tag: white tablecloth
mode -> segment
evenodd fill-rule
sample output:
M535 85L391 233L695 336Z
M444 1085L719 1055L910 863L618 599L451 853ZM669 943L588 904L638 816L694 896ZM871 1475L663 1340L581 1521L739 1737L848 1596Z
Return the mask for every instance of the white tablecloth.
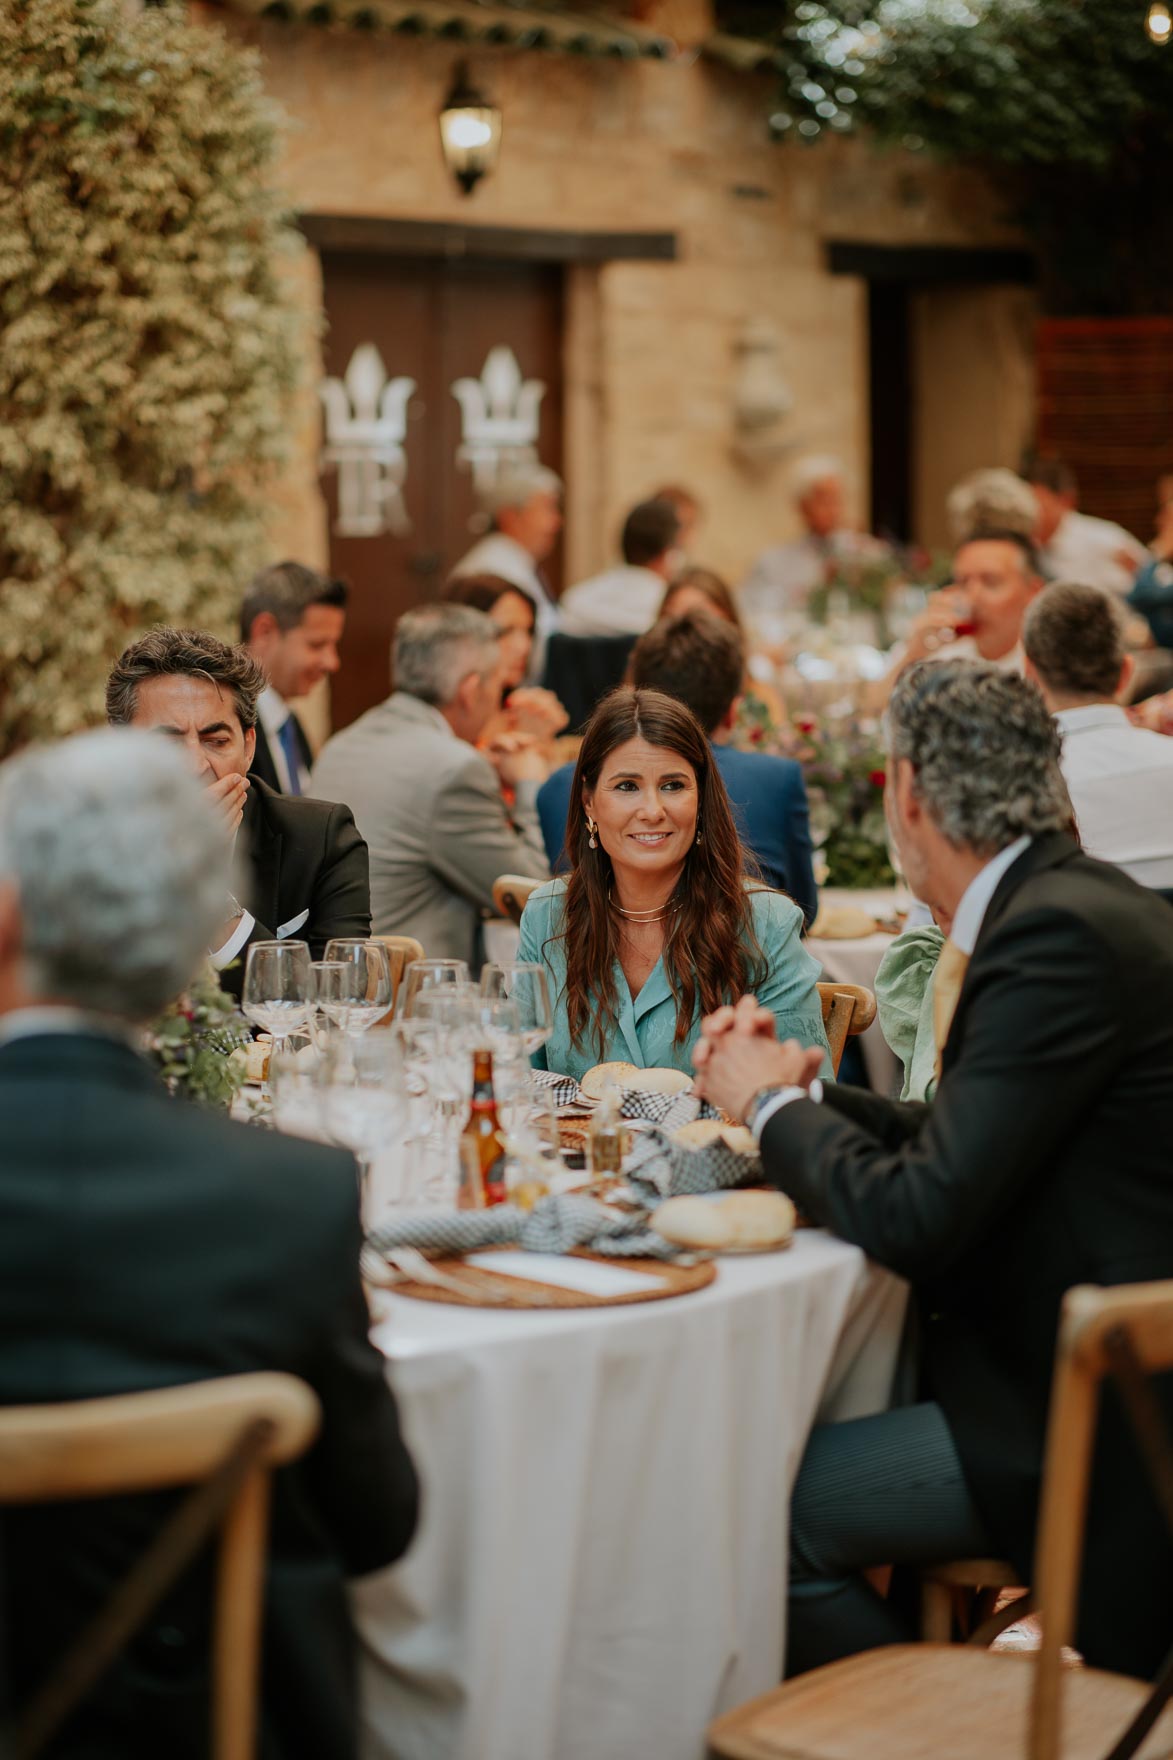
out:
M815 1415L847 1417L883 1408L888 1400L903 1318L904 1286L822 1231L802 1231L786 1253L720 1261L716 1283L692 1296L608 1310L522 1313L464 1309L386 1297L387 1318L377 1328L425 1491L422 1528L404 1562L356 1587L356 1608L364 1645L364 1760L702 1760L704 1727L714 1714L777 1683L783 1651L788 1493Z

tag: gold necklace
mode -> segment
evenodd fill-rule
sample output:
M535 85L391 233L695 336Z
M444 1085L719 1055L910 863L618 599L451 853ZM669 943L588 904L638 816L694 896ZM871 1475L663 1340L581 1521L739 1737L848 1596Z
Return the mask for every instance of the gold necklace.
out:
M608 889L608 904L620 915L638 925L655 923L678 911L682 908L681 904L669 904L651 911L630 911L617 904L610 889Z

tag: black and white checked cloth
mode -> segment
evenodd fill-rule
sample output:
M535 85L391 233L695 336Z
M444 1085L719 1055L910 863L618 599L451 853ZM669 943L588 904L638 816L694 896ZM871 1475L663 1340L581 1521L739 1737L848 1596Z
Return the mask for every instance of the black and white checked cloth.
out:
M529 1252L563 1254L580 1245L605 1257L652 1257L669 1261L681 1256L678 1251L649 1230L641 1213L617 1218L592 1199L566 1194L543 1197L528 1214L508 1203L485 1210L406 1216L388 1222L368 1236L368 1244L378 1253L405 1247L460 1255L493 1245L516 1245Z

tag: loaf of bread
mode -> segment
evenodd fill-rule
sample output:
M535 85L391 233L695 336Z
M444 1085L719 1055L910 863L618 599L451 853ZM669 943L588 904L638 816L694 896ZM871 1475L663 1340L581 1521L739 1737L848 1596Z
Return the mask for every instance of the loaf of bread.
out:
M791 1239L797 1215L792 1201L781 1193L762 1190L726 1193L717 1198L685 1196L668 1199L654 1211L650 1226L664 1239L676 1245L705 1250L765 1250L782 1246Z
M601 1063L588 1070L581 1079L579 1085L582 1093L592 1100L600 1100L607 1085L612 1083L617 1089L673 1095L691 1087L691 1078L683 1072L668 1068L644 1069L627 1062Z
M750 1156L757 1156L758 1147L751 1131L743 1125L725 1123L718 1119L699 1119L678 1127L671 1134L671 1139L675 1144L692 1149L702 1149L721 1142L738 1153Z

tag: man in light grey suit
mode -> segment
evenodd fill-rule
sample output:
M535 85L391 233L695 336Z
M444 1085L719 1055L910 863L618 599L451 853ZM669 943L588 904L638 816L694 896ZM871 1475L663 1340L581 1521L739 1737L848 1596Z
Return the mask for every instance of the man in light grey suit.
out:
M454 603L412 609L399 620L393 644L393 695L326 742L312 773L312 795L348 804L369 847L372 931L418 937L428 958L464 958L475 968L481 963L480 916L492 907L492 883L505 872L547 878L549 872L536 810L536 793L547 774L546 763L525 735L503 735L482 753L474 743L500 704L504 679L498 629L486 614ZM504 807L502 783L515 791L511 814Z

